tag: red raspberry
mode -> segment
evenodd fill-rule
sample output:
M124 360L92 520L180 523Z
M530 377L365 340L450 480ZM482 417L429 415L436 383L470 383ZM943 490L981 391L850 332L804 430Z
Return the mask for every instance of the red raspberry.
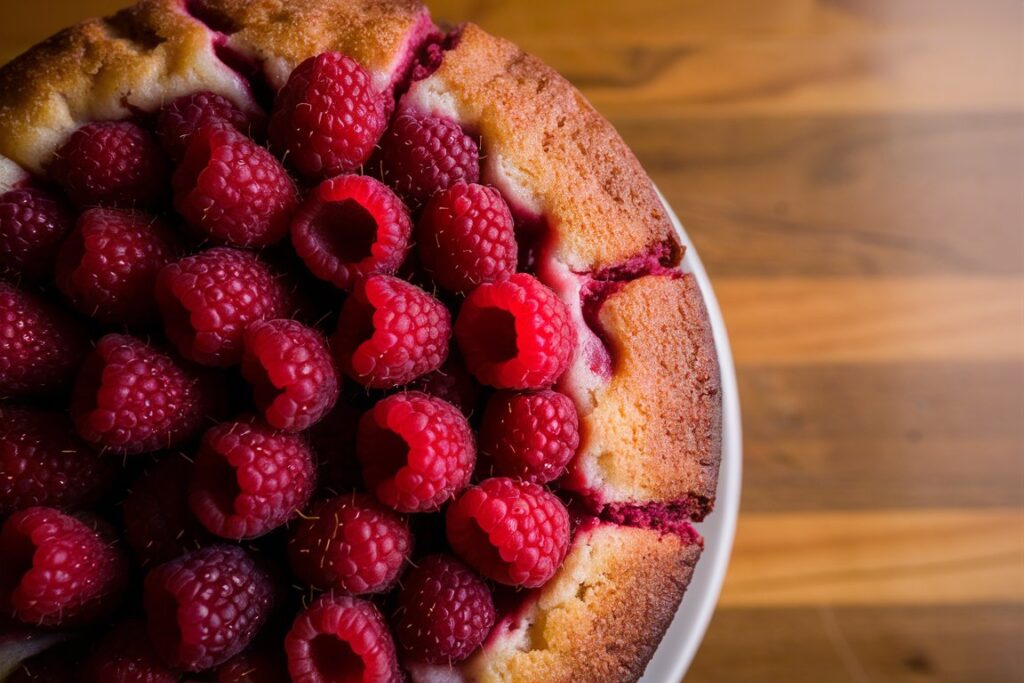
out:
M314 181L353 171L366 162L387 126L387 116L385 96L374 91L370 75L357 62L338 52L326 52L307 59L294 69L282 90L278 93L269 126L269 135L273 146L304 178Z
M207 124L214 123L225 123L247 136L258 139L263 135L266 122L262 113L244 112L224 96L207 91L189 94L178 98L163 107L159 114L156 126L157 136L165 151L172 160L180 160L185 154L189 144L197 131Z
M281 683L288 680L287 666L279 646L267 650L254 647L236 656L219 668L217 674L217 683Z
M162 269L157 277L156 296L163 318L167 335L183 356L204 365L227 366L241 361L243 332L251 323L261 320L290 317L291 297L278 276L254 254L222 246L181 260Z
M412 660L437 664L458 662L465 659L482 644L493 627L496 616L494 603L490 590L481 578L459 561L447 555L438 554L422 558L404 577L397 601L398 606L394 626L397 639L402 649Z
M331 683L337 681L356 683L401 683L403 676L398 664L393 639L379 611L372 603L352 597L323 594L309 607L298 614L284 642L290 676L293 683Z
M51 175L76 205L83 206L98 205L158 209L165 203L169 181L168 165L154 137L135 123L129 121L92 123L79 128L56 154L50 169Z
M443 503L468 485L476 459L473 435L466 419L455 407L440 399L417 392L404 392L392 395L380 401L361 418L357 438L357 454L361 462L366 486L385 504L402 512L425 512L439 509Z
M205 433L195 462L188 499L190 508L203 526L213 533L224 538L247 539L263 535L282 525L295 515L295 511L305 506L314 488L315 478L313 456L306 442L299 436L277 431L256 422L235 421L217 425Z
M61 242L74 226L74 216L57 197L42 189L29 187L11 190L0 195L0 273L32 280L44 280L52 276L54 263Z
M358 424L361 412L343 399L337 403L332 411L310 429L309 436L311 444L317 457L318 471L318 482L320 486L335 493L361 487L361 477L359 464L355 454L355 441Z
M174 207L197 232L217 243L257 247L273 245L286 235L291 215L298 204L298 192L293 182L281 164L270 152L230 126L216 123L205 125L195 133L182 160L173 174Z
M61 310L0 280L0 396L41 394L69 383L88 348L86 332L78 323Z
M41 505L63 509L73 509L93 504L109 488L113 477L113 469L110 463L98 456L76 437L70 419L61 412L38 409L21 409L0 406L0 518L20 509Z
M574 455L579 444L579 422L575 406L567 396L550 390L523 393L499 392L491 397L484 412L479 439L480 452L489 457L495 473L544 484L559 478Z
M440 398L456 406L467 416L471 416L475 411L481 392L481 386L469 373L458 354L453 350L440 368L420 378L411 384L409 388L418 391Z
M128 561L124 554L87 524L75 518L48 507L34 507L16 512L6 519L0 535L0 608L25 623L43 626L72 626L85 624L103 617L119 602L127 580Z
M124 537L142 566L171 560L199 547L207 540L207 533L191 513L187 503L188 487L193 465L183 457L168 454L136 479L122 505Z
M350 289L360 280L375 273L392 274L399 268L409 249L412 224L406 209L399 198L380 182L365 176L347 175L327 180L314 189L293 219L291 237L296 252L315 276L346 290Z
M269 576L241 547L219 545L203 548L154 568L145 578L143 595L149 638L163 662L173 668L196 671L218 666L248 647L270 613L273 602L273 586Z
M79 435L85 440L120 454L133 454L171 448L195 436L205 419L218 409L219 398L215 378L185 367L166 354L140 340L124 335L110 334L102 337L83 365L72 394L71 411Z
M159 319L153 292L157 274L161 268L174 260L180 248L177 238L160 220L145 214L125 210L96 208L88 210L80 216L76 228L61 247L56 265L56 281L58 287L78 310L103 322L133 325L146 325Z
M398 193L412 209L417 209L429 200L434 194L459 182L476 183L479 179L480 156L478 143L465 133L456 122L433 116L418 117L405 112L396 117L381 141L378 156L380 171L384 181Z
M509 208L496 189L482 185L459 182L433 196L425 207L417 226L417 242L423 267L440 287L458 293L468 292L481 283L503 279L516 271L518 249L515 237L513 219Z
M346 299L341 312L333 345L342 369L349 377L369 388L389 388L402 385L438 368L446 358L451 330L450 314L443 304L431 295L409 283L394 277L378 275L370 277Z
M498 388L513 389L543 388L552 384L567 369L572 357L576 340L568 309L555 293L531 275L519 273L504 281L484 284L473 291L464 301L455 324L455 336L469 369L481 382Z
M178 676L164 665L160 660L146 635L145 624L142 619L129 619L116 626L105 635L86 663L84 680L90 683L175 683L179 680Z
M325 339L316 331L293 320L279 319L251 324L247 329L243 341L242 374L253 387L256 403L265 421L274 428L289 431L300 431L308 428L330 411L337 399L339 391L337 370Z
M541 586L553 576L563 561L568 548L570 532L569 514L565 506L555 495L538 485L509 478L491 478L466 491L449 506L446 516L446 531L451 546L460 557L485 576L502 584L532 588Z

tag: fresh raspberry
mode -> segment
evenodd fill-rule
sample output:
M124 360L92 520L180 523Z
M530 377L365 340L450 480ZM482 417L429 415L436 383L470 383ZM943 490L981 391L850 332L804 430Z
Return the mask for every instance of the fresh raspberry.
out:
M242 374L253 388L256 403L265 421L274 428L289 431L302 431L318 421L331 410L338 396L339 391L337 370L325 339L316 331L288 318L254 323L247 328L243 340Z
M479 452L489 458L496 474L519 478L543 485L558 478L574 455L579 444L579 422L574 403L566 396L550 389L533 392L498 392L490 398L484 412L479 439Z
M288 660L288 670L293 683L333 683L337 681L348 683L401 683L403 675L398 665L394 642L381 614L372 603L356 598L324 593L308 608L299 613L284 641L284 647Z
M469 373L458 354L453 350L440 368L420 378L411 384L409 388L418 391L440 398L456 406L468 417L474 413L481 394L481 386Z
M217 669L217 683L281 683L288 680L288 674L285 660L279 644L272 649L261 649L255 646L231 659Z
M341 398L332 411L310 429L309 438L317 459L318 475L318 484L323 488L334 493L362 487L360 467L355 454L355 442L359 419L362 413L345 400Z
M335 590L354 595L383 592L394 584L410 555L413 541L407 520L401 515L382 506L367 494L352 493L325 500L315 506L308 517L303 518L292 531L288 551L292 570L301 580L317 588Z
M31 280L46 280L52 275L54 263L61 242L74 226L74 216L56 196L40 188L26 187L9 191L0 195L0 274L5 273L16 278L25 278Z
M301 436L276 431L257 422L236 421L216 425L205 433L195 463L189 491L189 506L201 524L211 532L224 538L247 539L258 537L282 525L307 503L315 485L315 471L312 452Z
M458 409L442 400L417 392L405 392L387 396L361 417L357 438L357 454L361 462L366 486L385 504L402 512L424 512L436 510L446 501L467 486L476 460L476 451L472 433L467 420Z
M348 175L327 180L314 189L293 219L291 237L296 252L315 276L348 291L360 280L375 273L392 274L399 268L409 249L412 224L405 207L397 196L382 183L366 176Z
M456 122L433 116L418 117L407 112L397 116L382 139L377 159L384 182L393 188L412 209L418 209L436 193L460 181L475 183L479 180L480 155L478 143L465 133Z
M195 133L182 160L173 174L174 207L197 232L217 243L256 247L268 246L277 242L286 235L291 215L298 204L298 192L293 182L281 164L270 152L230 126L216 123L205 125Z
M81 215L75 229L61 247L56 264L56 282L58 287L79 311L106 323L134 325L146 325L159 319L153 292L157 274L162 267L173 261L180 250L180 245L174 233L155 217L132 211L116 209L93 208Z
M180 160L184 155L195 133L208 123L225 123L247 136L258 139L263 135L266 122L263 113L244 112L224 96L207 91L185 95L178 98L163 107L160 111L156 125L156 134L166 153L174 161Z
M190 671L197 671L220 665L247 647L270 614L273 603L273 586L269 575L239 546L218 545L203 548L154 568L145 578L143 597L149 638L161 659L169 666Z
M496 616L493 598L489 589L482 579L459 561L447 555L437 554L422 558L404 577L397 601L398 608L394 622L395 635L401 648L410 659L435 664L459 662L465 659L483 643L493 626Z
M482 383L502 389L518 389L541 388L551 385L567 369L573 354L576 340L568 309L555 293L531 275L519 273L504 281L484 284L473 290L463 303L455 324L455 336L469 369Z
M0 609L26 623L43 626L74 626L96 621L118 605L127 580L128 560L110 541L84 522L49 507L33 507L13 513L4 523L0 537Z
M554 495L537 484L500 477L488 479L466 491L449 506L446 515L446 531L451 546L460 557L485 576L502 584L532 588L541 586L553 576L563 561L568 548L570 531L569 515L565 505Z
M155 291L167 335L183 356L204 365L227 366L241 361L244 329L254 322L269 319L290 317L291 296L278 276L253 253L222 247L212 249L168 265L159 272Z
M370 75L357 62L338 52L326 52L305 60L294 69L282 90L278 93L269 126L269 135L273 146L305 179L314 181L354 171L368 159L387 125L386 97L374 91Z
M50 168L51 175L75 204L82 207L96 205L151 209L158 209L165 203L169 181L168 165L158 144L151 134L130 121L92 123L79 128L58 151Z
M74 509L92 504L109 488L113 477L112 465L92 451L75 436L71 419L61 412L38 409L0 407L0 518L20 509L36 506L45 506L63 509Z
M0 280L0 396L41 394L69 383L88 348L88 336L84 329L73 319L61 310Z
M518 249L515 237L513 218L507 205L497 190L483 185L459 182L433 196L425 206L417 226L417 243L423 267L440 287L458 293L468 292L481 283L503 279L516 271Z
M201 546L208 538L207 533L191 513L187 505L188 487L193 465L184 457L168 454L134 481L122 505L124 537L142 566L169 561Z
M409 283L394 277L378 275L370 277L346 299L341 312L333 345L342 369L349 377L369 388L389 388L402 385L438 368L446 358L451 330L450 314L443 304L431 295Z
M140 619L129 619L117 625L105 635L85 664L84 679L87 683L177 683L179 677L164 665L160 660L146 635L145 622Z

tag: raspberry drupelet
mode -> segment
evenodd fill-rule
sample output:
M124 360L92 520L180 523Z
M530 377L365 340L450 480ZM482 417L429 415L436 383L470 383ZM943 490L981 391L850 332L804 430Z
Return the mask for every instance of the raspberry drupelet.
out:
M264 113L255 111L244 112L224 96L212 92L204 91L182 96L165 105L160 111L156 125L156 134L168 157L177 162L184 156L190 142L195 135L203 126L213 123L225 123L248 137L258 140L262 138L265 132L266 121Z
M84 668L84 680L88 683L177 683L179 676L161 662L147 636L144 620L134 618L126 620L115 626L102 638L86 662Z
M12 279L22 278L33 281L45 280L52 276L57 253L64 238L74 227L75 217L60 198L45 189L30 186L14 189L0 195L0 274L5 274Z

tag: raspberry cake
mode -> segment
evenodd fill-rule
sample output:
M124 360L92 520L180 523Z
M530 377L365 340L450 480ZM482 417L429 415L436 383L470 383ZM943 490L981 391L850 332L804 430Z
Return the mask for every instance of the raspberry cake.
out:
M642 675L680 603L704 543L693 527L714 505L722 433L719 373L708 319L694 278L679 268L683 250L653 186L621 138L569 83L538 60L471 24L442 29L414 0L145 0L127 10L62 31L0 69L0 443L0 604L13 625L1 641L27 654L63 638L91 680L180 680L190 672L221 681L635 681Z

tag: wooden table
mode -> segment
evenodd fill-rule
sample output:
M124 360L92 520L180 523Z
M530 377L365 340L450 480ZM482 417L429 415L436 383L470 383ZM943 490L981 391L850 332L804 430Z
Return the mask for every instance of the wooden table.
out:
M719 609L687 680L715 682L1024 681L1024 39L1024 4L1019 0L609 0L573 1L436 0L435 16L474 21L519 43L560 69L616 124L681 217L702 254L725 311L739 369L746 453L743 507L734 557ZM33 3L4 2L0 15L0 60L5 60L63 24L122 4L114 0L43 0Z

